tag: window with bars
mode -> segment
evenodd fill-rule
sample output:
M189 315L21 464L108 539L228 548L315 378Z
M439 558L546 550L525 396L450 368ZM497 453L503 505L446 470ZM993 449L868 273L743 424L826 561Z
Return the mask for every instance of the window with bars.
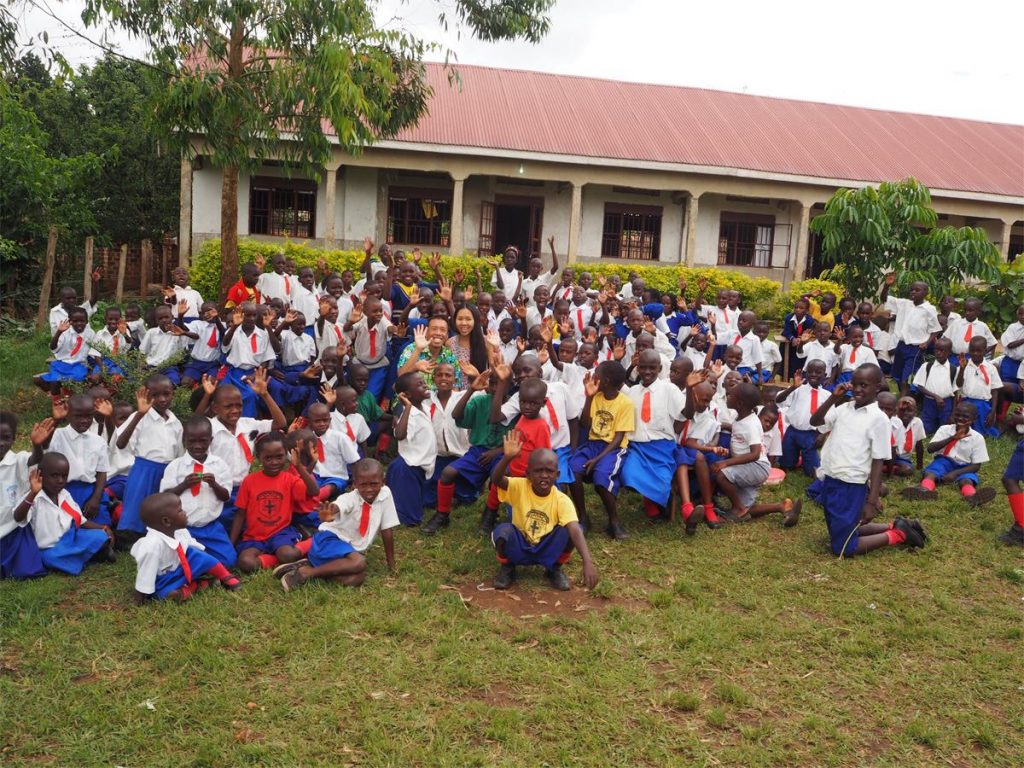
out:
M254 234L301 238L315 238L316 188L314 182L257 177L251 183L249 209L249 233Z
M451 192L443 189L405 189L391 187L389 192L386 242L408 245L448 247L449 243L451 216Z
M659 259L662 216L662 208L649 206L629 206L609 203L605 205L601 250L602 257L655 261Z
M718 259L718 265L761 267L768 268L773 266L773 256L775 229L775 217L770 215L742 214L722 212L721 216Z

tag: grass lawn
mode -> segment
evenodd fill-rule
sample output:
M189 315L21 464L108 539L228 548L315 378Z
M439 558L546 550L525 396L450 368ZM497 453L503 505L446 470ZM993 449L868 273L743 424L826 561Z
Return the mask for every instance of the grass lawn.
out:
M829 555L821 510L809 505L799 526L786 532L771 520L684 537L680 527L649 527L632 492L620 499L631 540L616 544L595 533L589 539L602 579L595 592L554 593L532 572L508 595L486 590L496 566L489 546L474 534L480 507L457 510L452 527L431 539L404 528L397 534L398 573L388 576L380 546L371 550L368 585L353 591L312 584L287 597L267 572L248 578L238 594L211 588L185 605L131 606L133 563L126 555L114 566L90 566L78 580L55 575L27 583L0 582L0 764L80 766L521 765L657 766L674 765L1020 765L1024 747L1024 557L994 540L1010 521L999 479L1014 445L1007 437L994 443L982 480L1000 490L995 503L971 510L946 488L935 506L914 506L891 495L885 513L921 517L932 539L920 552L886 551L842 562ZM0 402L29 421L44 414L47 402L21 386L45 359L45 342L0 341ZM764 497L802 493L806 481L794 478ZM578 557L568 567L579 578Z

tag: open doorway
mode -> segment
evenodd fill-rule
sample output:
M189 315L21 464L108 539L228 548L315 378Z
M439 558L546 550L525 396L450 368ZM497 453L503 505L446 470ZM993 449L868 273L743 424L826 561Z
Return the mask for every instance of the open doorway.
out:
M539 255L541 251L540 244L543 220L543 198L525 197L497 196L494 203L484 201L481 219L480 242L479 251L481 255L501 254L508 245L515 245L521 253L518 268L525 272L530 258L534 255Z

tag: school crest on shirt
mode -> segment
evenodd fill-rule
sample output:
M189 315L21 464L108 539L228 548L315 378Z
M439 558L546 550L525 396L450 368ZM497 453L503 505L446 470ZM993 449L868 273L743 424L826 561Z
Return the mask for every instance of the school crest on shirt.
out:
M613 414L606 410L600 409L594 414L593 419L594 433L604 435L610 433L614 420Z
M256 498L257 517L258 521L264 525L273 525L277 523L279 519L279 512L283 503L283 497L281 493L276 491L265 491L258 494Z
M525 516L525 528L535 542L540 537L540 533L548 526L549 518L547 514L540 510L534 509L530 509Z

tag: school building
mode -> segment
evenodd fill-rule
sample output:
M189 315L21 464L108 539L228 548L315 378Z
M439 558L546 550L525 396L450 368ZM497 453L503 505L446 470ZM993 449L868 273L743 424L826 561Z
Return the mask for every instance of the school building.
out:
M930 188L941 225L982 227L1007 259L1024 251L1024 127L713 91L459 65L460 85L451 85L441 65L427 64L434 95L419 125L354 157L337 148L318 181L291 174L281 162L272 161L238 180L239 235L271 240L304 240L323 247L359 248L364 234L405 249L490 255L513 243L525 254L548 254L547 239L553 235L561 263L600 262L726 267L786 283L820 272L821 245L807 226L836 189L914 176ZM182 164L180 250L183 260L207 238L220 236L221 175L203 156L202 137L194 137L197 158Z

